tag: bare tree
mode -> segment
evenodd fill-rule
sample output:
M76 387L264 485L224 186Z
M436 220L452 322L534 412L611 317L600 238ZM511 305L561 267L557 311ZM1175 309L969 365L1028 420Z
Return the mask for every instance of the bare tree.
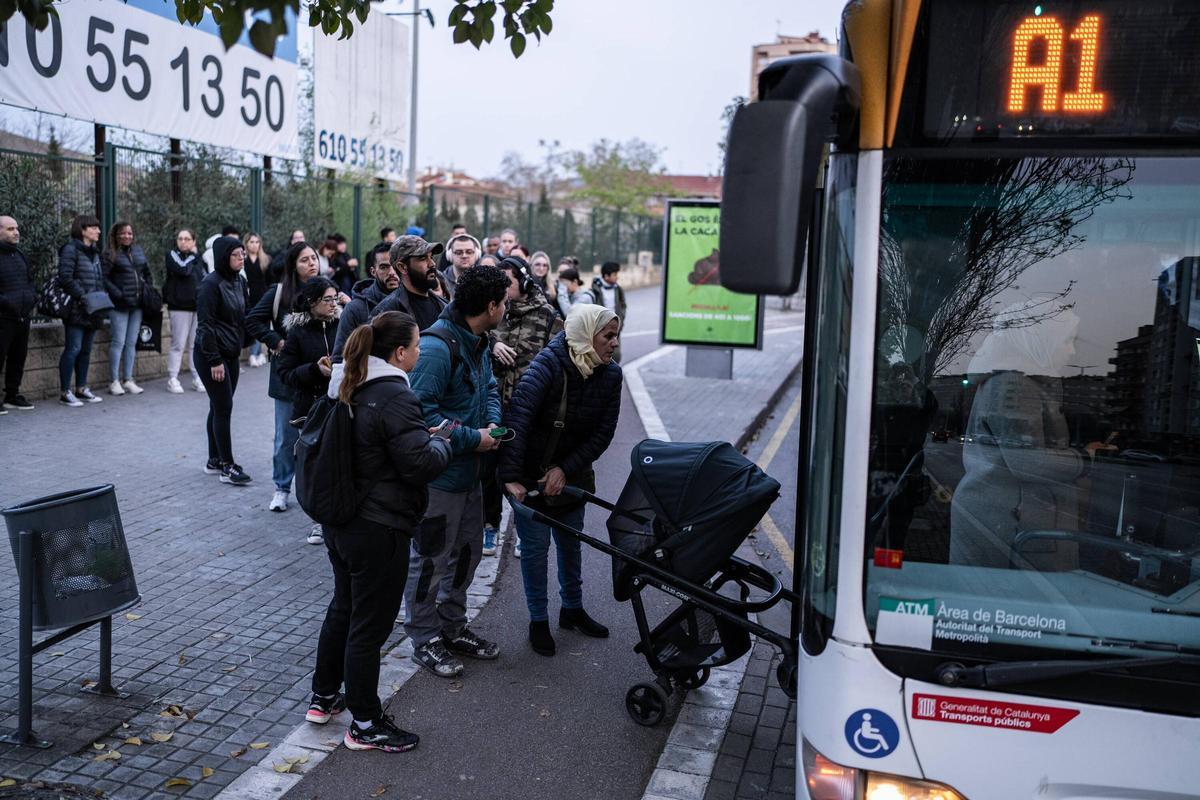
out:
M970 200L957 231L947 240L926 240L923 252L920 243L904 248L886 222L880 242L881 325L901 330L911 320L912 278L915 266L934 267L937 260L960 266L926 324L925 380L943 373L969 346L976 335L999 326L1003 328L1029 327L1053 317L1072 306L1067 300L1074 284L1069 282L1060 292L1034 301L1019 315L1007 315L997 322L999 294L1015 286L1026 269L1080 247L1086 241L1078 226L1093 216L1098 206L1132 196L1127 187L1135 168L1133 159L1081 158L998 159L979 163L979 170L963 176L963 186L970 187ZM904 205L886 196L899 188L904 191L924 162L898 158L889 164L885 206L899 208ZM959 187L945 183L935 188L950 193ZM930 268L929 274L946 272Z

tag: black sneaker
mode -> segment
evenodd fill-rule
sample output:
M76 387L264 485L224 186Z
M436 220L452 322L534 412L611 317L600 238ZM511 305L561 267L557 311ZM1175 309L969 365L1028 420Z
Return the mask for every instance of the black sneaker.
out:
M222 466L220 482L227 483L237 486L242 486L251 482L251 477L243 471L240 465L234 464L228 464Z
M498 644L486 640L473 633L468 628L464 628L455 638L445 640L446 649L452 652L461 654L471 658L483 660L493 660L497 658L499 653Z
M328 723L331 717L337 715L346 708L344 695L339 692L330 697L322 697L314 694L311 701L310 706L306 714L306 721L322 725Z
M344 744L348 749L357 751L373 749L396 753L410 751L418 745L420 739L417 735L400 729L387 714L369 724L368 728L360 728L356 722L352 722L344 737Z
M222 465L218 459L208 459L203 468L203 473L210 475L220 475L222 472Z
M102 398L96 395L87 387L77 387L74 394L80 400L87 403L95 404L103 402Z
M18 394L14 396L7 396L3 403L3 407L7 409L22 410L34 410L34 405L27 400L23 395Z
M415 648L412 657L414 661L428 669L436 675L445 678L452 678L461 675L464 668L462 662L449 653L441 637L436 637L424 644Z

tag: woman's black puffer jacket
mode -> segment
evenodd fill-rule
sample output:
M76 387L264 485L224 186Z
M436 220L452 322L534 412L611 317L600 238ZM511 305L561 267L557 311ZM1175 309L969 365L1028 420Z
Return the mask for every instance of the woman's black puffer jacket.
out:
M221 237L213 243L215 269L204 278L198 291L197 328L193 356L197 363L209 367L239 358L246 339L244 324L246 309L246 283L229 265L229 254L242 244L234 237Z
M106 290L99 252L94 245L85 245L81 240L72 238L60 251L58 271L58 281L73 300L68 307L64 322L71 325L93 328L100 327L104 318L104 314L88 317L83 299L86 294L94 292L102 292Z
M165 259L165 269L166 277L163 288L163 297L168 309L178 311L195 311L197 307L197 295L200 284L207 274L205 262L196 252L182 253L175 248L167 252Z
M105 251L102 258L105 286L117 310L130 310L140 307L142 288L151 278L148 262L140 245L134 244L127 248L120 247L115 251Z
M354 429L355 483L358 494L365 497L359 508L359 518L412 534L424 514L428 500L427 484L445 469L451 458L450 442L429 434L422 413L420 402L402 375L379 359L371 358L368 379L354 394Z
M515 433L515 438L500 449L499 473L502 483L518 482L532 488L544 473L543 467L557 466L562 469L569 484L587 475L593 464L609 446L616 429L620 408L623 377L621 367L615 363L597 366L590 377L585 379L570 358L565 333L560 333L535 357L519 381L505 413L504 424ZM564 428L553 453L546 452L561 401L564 379L567 383L567 408Z
M332 355L338 327L339 306L334 306L337 311L332 319L325 321L317 319L308 312L291 312L284 320L284 326L287 331L285 345L275 360L280 380L294 390L292 420L306 416L316 398L327 393L330 378L321 372L317 363L320 358Z

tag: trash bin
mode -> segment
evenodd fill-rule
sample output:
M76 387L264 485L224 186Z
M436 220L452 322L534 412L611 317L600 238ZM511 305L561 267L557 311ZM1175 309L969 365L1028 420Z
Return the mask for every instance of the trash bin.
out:
M14 556L20 573L18 538L20 531L33 533L32 621L34 630L59 629L108 617L138 604L139 596L114 491L112 484L62 493L19 504L2 510Z

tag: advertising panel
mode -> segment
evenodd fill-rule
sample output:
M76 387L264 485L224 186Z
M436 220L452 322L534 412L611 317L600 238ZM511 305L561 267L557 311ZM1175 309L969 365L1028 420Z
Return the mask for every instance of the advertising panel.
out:
M74 0L61 8L44 31L37 32L19 15L0 28L0 103L132 130L268 155L293 158L297 157L297 65L282 58L270 59L239 43L227 52L217 35L116 0Z
M332 36L315 36L313 50L314 86L314 162L320 167L369 173L376 177L398 181L406 180L408 148L410 69L410 26L374 11L348 41Z
M664 248L663 339L665 343L703 346L761 348L762 305L758 296L734 293L721 286L719 273L721 258L718 247L720 218L720 203L715 201L668 200Z

